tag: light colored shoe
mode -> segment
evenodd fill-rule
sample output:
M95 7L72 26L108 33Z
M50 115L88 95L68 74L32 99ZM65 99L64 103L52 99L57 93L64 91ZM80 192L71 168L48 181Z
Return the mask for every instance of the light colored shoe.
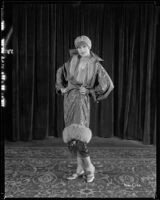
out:
M86 171L86 182L89 183L93 182L95 178L95 174L94 176L95 171L95 167L94 166L92 171Z
M89 183L93 182L95 178L94 174L89 174L91 175L87 175L86 182Z
M87 183L89 183L93 182L95 178L94 173L93 173L89 171L87 171L84 177L83 175L83 177L86 181Z
M78 178L79 177L83 176L84 172L84 171L79 172L81 173L75 173L68 177L66 178L69 180L73 180Z

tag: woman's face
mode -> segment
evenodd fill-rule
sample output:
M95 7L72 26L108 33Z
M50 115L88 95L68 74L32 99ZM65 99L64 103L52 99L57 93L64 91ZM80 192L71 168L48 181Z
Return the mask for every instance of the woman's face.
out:
M90 51L89 47L85 44L81 44L83 45L80 45L77 49L80 56L84 57L90 55Z

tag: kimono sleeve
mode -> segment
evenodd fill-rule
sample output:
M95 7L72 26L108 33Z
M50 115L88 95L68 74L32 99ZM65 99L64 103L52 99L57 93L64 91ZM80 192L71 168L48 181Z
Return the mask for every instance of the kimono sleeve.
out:
M99 101L108 97L108 96L113 89L114 87L113 83L109 75L102 65L99 63L97 63L98 67L97 73L98 85L96 85L95 89L94 87L95 92L96 100Z
M61 91L61 89L66 87L68 83L67 78L67 69L68 63L65 63L64 65L59 68L58 69L56 75L56 90L58 94L62 94Z

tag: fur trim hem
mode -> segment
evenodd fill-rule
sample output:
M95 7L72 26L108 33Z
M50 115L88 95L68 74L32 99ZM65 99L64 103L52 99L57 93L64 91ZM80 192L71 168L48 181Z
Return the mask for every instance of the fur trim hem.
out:
M71 124L71 125L65 128L64 127L63 134L63 139L64 143L68 143L70 140L74 139L79 140L83 142L89 143L89 141L90 141L92 137L92 133L90 129L84 126L77 124Z

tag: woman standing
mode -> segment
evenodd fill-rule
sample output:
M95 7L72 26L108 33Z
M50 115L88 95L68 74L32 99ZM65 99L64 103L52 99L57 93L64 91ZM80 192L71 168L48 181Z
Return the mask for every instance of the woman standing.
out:
M72 174L68 179L71 180L75 179L82 175L86 180L88 182L92 182L94 179L95 167L91 161L87 145L90 141L92 136L92 132L89 128L90 118L90 97L92 96L96 102L97 102L107 97L114 87L111 79L106 71L100 63L103 60L96 55L91 51L91 41L88 37L83 35L76 38L74 42L76 49L70 51L70 59L61 67L57 71L56 86L57 92L64 95L64 113L65 127L63 131L63 141L68 144L68 147L71 153L77 156L77 166L76 173Z

